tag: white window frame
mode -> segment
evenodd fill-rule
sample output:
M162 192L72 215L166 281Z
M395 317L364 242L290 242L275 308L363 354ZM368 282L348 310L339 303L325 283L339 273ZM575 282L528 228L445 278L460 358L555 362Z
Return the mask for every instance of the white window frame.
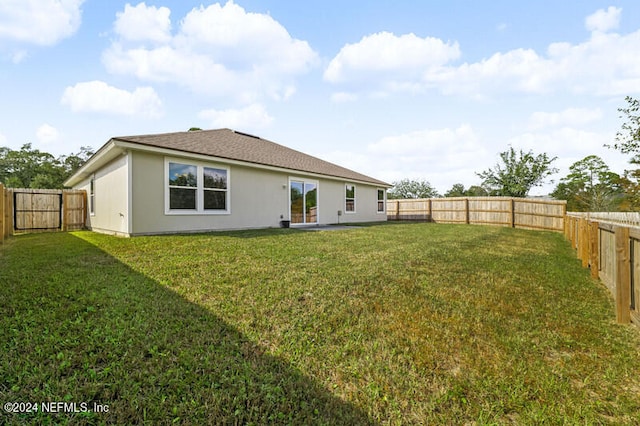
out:
M378 214L386 214L386 190L382 188L377 188L376 193L376 209ZM378 207L378 202L382 201L383 205L383 209L381 211ZM378 198L379 196L379 192L382 191L383 193L383 199L381 200Z
M193 160L189 159L169 157L165 157L164 168L164 195L165 215L229 215L231 212L230 206L231 202L231 168L227 165ZM196 209L170 209L170 187L169 183L170 167L170 163L177 163L196 167L197 178L196 195ZM226 210L220 210L204 209L204 194L205 190L211 190L204 188L204 168L213 168L225 170L227 174L227 184L225 202Z
M90 216L95 216L95 203L96 199L95 194L95 189L96 183L95 178L95 174L92 174L89 183L89 206Z
M320 208L319 204L320 198L320 185L318 180L311 179L292 176L289 176L288 181L288 189L287 187L288 194L288 215L291 227L302 226L316 225L320 223ZM301 223L293 223L291 219L291 193L290 195L292 181L293 182L303 183L303 185L310 184L314 184L316 187L316 222L306 222L306 213L304 210L304 202L303 205L303 214L305 218L305 222Z
M344 208L345 214L355 214L357 210L357 187L355 184L351 183L345 183L344 188ZM353 202L353 210L349 211L348 209L347 211L347 201L352 199L351 198L347 198L347 193L346 195L347 187L352 185L354 193L354 197L352 198Z

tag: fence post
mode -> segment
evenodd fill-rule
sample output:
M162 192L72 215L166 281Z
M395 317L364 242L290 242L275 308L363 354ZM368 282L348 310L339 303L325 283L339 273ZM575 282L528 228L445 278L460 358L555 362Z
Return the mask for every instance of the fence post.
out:
M430 197L428 200L428 208L429 222L433 222L433 211L432 200Z
M396 221L399 221L400 219L400 200L396 200Z
M630 323L630 283L631 279L630 268L629 227L616 226L615 231L616 271L615 283L616 287L616 314L617 322L625 324Z
M513 198L511 198L510 203L510 227L515 228L515 199Z
M588 221L584 218L580 218L579 224L578 249L579 258L581 259L583 268L588 267L589 257L589 246L588 225Z
M571 235L571 239L572 249L577 250L577 227L578 219L572 216L571 221L571 227L570 231Z
M466 224L470 224L470 212L469 199L467 198L465 198L465 222Z
M590 259L590 266L591 276L596 279L600 278L599 277L599 237L600 233L599 228L599 222L591 222L589 225L589 237Z
M64 189L62 192L62 200L60 208L61 210L61 230L64 232L68 231L67 230L68 223L67 212L67 206L68 202L67 197L67 193Z
M14 203L13 190L5 188L4 193L4 233L6 238L13 234L14 222L14 215L13 213L15 208Z

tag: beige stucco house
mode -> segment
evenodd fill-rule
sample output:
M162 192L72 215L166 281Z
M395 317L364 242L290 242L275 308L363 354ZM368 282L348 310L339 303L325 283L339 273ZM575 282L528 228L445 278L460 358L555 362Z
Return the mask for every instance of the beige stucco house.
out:
M301 226L380 221L386 221L386 191L391 185L373 178L258 137L228 129L220 129L111 138L72 176L65 182L66 186L86 190L88 199L88 227L95 231L125 236L287 226Z

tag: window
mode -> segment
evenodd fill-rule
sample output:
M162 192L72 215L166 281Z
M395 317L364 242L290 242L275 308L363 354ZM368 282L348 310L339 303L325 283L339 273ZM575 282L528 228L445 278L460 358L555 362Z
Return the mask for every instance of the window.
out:
M92 175L90 182L89 207L90 209L90 215L95 215L95 175Z
M377 212L380 213L384 213L385 211L385 190L383 189L378 189L377 192Z
M169 165L169 206L170 210L195 210L197 207L196 199L197 187L197 166L170 162Z
M290 219L292 224L318 223L318 183L314 181L296 180L290 180Z
M207 167L203 167L204 183L203 194L205 210L226 210L227 170L223 169Z
M198 163L189 163L167 160L165 165L166 179L166 213L181 213L185 214L202 213L228 213L228 169L220 167L215 167Z
M351 213L355 212L355 192L356 190L355 185L351 184L346 184L345 187L346 191L345 196L345 212L349 213L350 211Z

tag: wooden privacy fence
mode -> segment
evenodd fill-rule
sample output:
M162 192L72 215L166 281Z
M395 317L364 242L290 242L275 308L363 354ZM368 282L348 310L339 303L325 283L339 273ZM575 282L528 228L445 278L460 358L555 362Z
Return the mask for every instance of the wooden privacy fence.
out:
M10 193L0 182L0 243L12 233L12 223L11 219L12 215L12 211L10 199Z
M387 201L387 210L388 220L416 220L431 221L439 223L459 223L497 225L529 229L550 230L562 232L564 228L564 217L566 213L566 201L561 201L506 197L456 197L454 198L405 199Z
M0 242L11 235L18 233L50 231L63 231L80 229L84 228L86 219L86 192L82 190L15 189L6 188L0 183Z
M616 318L619 323L628 323L632 320L636 325L640 325L640 227L612 222L605 222L601 219L593 218L591 213L568 213L565 220L565 235L570 241L584 267L590 268L591 274L594 278L599 278L611 292L614 298L616 307Z

